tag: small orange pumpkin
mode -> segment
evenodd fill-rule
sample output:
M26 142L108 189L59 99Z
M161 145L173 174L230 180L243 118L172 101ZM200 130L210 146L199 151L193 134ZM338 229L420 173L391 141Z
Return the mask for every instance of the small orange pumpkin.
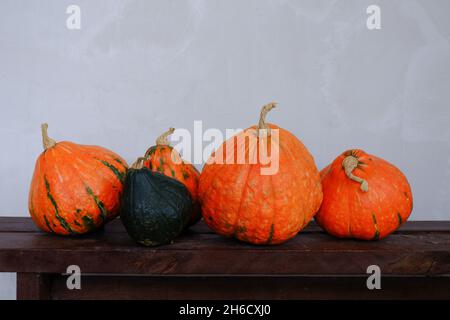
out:
M175 179L184 184L190 193L192 200L192 211L188 226L192 225L199 221L201 217L201 213L200 206L198 202L198 181L200 174L196 168L190 163L183 160L178 152L174 148L169 145L168 138L174 131L174 128L168 128L170 129L157 138L156 145L149 148L145 154L145 159L144 166L153 171L158 172L174 179Z
M37 159L29 193L29 212L35 224L44 231L61 235L67 235L82 234L96 230L108 221L119 215L120 199L127 167L126 161L111 151L101 147L81 145L65 141L57 143L47 135L47 124L42 124L42 132L44 151Z
M328 166L321 171L322 187L324 196L321 207L315 218L318 224L325 230L332 235L343 238L352 238L366 240L376 240L381 239L393 232L406 221L412 211L413 203L411 188L406 178L398 168L384 160L358 149L353 149L345 152L339 156Z
M292 134L286 130L265 122L266 115L276 104L270 103L262 108L258 126L252 126L228 140L216 150L203 168L199 182L199 195L203 217L208 226L217 233L226 237L234 237L242 241L257 244L279 244L293 237L308 224L320 206L322 195L319 173L312 156L301 142ZM278 169L263 175L262 169L272 166L260 154L261 149L270 150L272 160L278 159ZM250 143L238 143L246 140ZM241 163L238 159L241 154Z

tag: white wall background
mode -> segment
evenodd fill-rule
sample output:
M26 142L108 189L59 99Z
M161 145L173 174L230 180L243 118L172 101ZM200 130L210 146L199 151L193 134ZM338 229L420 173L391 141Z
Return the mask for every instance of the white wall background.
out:
M411 220L450 219L450 19L450 1L444 0L251 0L113 1L109 0L33 1L1 0L0 5L0 93L2 153L0 160L0 216L27 216L27 194L35 160L41 151L40 123L48 121L52 138L108 147L131 162L151 145L158 134L170 126L192 129L194 120L202 120L205 128L244 128L256 123L261 105L272 100L279 102L279 107L269 115L270 121L292 131L308 146L321 169L347 148L360 147L395 164L403 170L412 185L415 205ZM366 27L366 7L376 3L382 8L382 30L370 32ZM82 28L78 32L66 29L66 9L69 4L78 4L82 11ZM15 298L15 274L2 274L0 278L0 298Z

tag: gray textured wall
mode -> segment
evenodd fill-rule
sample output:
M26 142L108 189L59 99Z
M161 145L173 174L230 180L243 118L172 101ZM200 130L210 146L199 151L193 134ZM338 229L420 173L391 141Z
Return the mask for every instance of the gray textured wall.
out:
M246 127L256 123L260 105L273 100L279 101L279 108L270 114L270 121L292 131L307 145L321 168L346 148L359 147L384 158L400 167L408 177L413 189L415 205L411 220L450 219L450 41L450 0L333 1L267 0L113 1L109 0L33 1L1 0L0 5L0 90L2 153L0 160L0 215L27 216L27 192L35 160L41 150L39 123L49 121L51 136L57 139L109 147L131 162L151 144L158 133L170 126L192 129L194 120L204 120L204 127L229 128ZM82 29L70 32L66 27L66 7L70 4L80 5L82 12ZM375 3L381 7L382 30L370 31L366 28L366 7ZM2 274L0 278L0 298L14 298L14 274Z

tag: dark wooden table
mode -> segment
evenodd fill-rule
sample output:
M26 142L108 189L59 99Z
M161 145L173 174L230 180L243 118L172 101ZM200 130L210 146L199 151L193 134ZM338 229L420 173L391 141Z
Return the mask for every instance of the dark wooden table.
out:
M201 223L187 231L171 245L154 248L146 248L135 244L125 232L119 220L115 220L98 233L72 238L65 238L39 232L29 218L4 218L0 219L0 272L17 272L17 299L24 299L365 299L413 299L418 298L433 299L450 298L450 221L420 222L408 222L397 232L385 239L377 242L368 242L336 239L323 233L313 222L293 240L278 246L253 246L217 236ZM69 265L77 265L82 269L81 290L68 290L66 284L67 277L64 273ZM369 290L366 285L368 265L378 265L381 270L381 290Z

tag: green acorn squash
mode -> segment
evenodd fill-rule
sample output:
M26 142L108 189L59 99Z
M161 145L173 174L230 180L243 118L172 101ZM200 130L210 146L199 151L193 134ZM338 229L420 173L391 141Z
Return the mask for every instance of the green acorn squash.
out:
M176 180L159 173L154 172L143 166L144 158L139 158L133 166L129 169L125 180L121 208L121 220L130 236L137 242L146 246L154 246L171 243L175 237L179 235L188 223L191 215L192 203L189 192L185 186Z

